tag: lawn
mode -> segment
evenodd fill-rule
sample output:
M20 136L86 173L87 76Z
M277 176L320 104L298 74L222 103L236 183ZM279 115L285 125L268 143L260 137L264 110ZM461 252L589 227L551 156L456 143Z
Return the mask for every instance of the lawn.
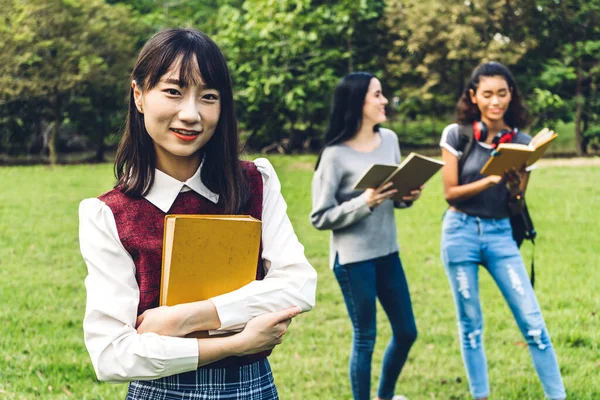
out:
M84 280L86 269L78 249L77 205L82 198L96 196L109 189L113 182L111 164L55 167L4 167L0 172L0 399L123 399L127 386L98 383L83 343L81 323L85 306ZM600 251L600 219L598 215L600 167L540 167L532 176L528 199L539 236L536 248L536 292L555 346L569 397L573 399L600 399ZM279 174L290 217L308 257L320 274L315 311L295 319L282 346L278 347L270 359L282 399L351 399L347 368L351 337L351 328L337 283L328 267L328 232L315 231L309 223L311 177L315 156L270 157ZM413 208L396 212L402 260L408 277L419 331L419 337L397 386L397 393L403 393L411 399L469 399L468 388L460 356L453 302L439 256L440 227L444 204L439 173L427 186L422 198ZM507 307L489 276L482 272L481 285L485 323L484 333L493 399L542 399L543 393L531 364L527 348ZM384 349L391 334L385 315L379 307L378 314L379 335L374 357L373 394ZM531 249L527 243L522 251L528 264Z

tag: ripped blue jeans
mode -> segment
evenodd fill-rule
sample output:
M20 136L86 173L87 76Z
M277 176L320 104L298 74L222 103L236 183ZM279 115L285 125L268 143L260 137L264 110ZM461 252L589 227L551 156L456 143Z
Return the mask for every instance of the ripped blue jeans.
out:
M547 398L552 399L565 399L566 395L553 346L545 325L536 296L530 283L520 252L513 238L509 219L481 218L450 210L445 213L443 222L441 246L442 259L453 294L457 312L462 355L472 395L477 399L489 396L489 388L486 358L483 345L483 321L479 293L478 271L480 265L486 268L498 286L508 304L527 343L533 363Z

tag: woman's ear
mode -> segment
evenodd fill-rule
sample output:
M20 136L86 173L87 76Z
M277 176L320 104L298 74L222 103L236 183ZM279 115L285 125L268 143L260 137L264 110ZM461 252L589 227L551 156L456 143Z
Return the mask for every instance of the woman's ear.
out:
M477 104L477 100L476 98L475 91L473 89L469 89L469 94L471 101L473 104Z
M142 97L142 93L135 80L133 80L131 85L133 93L135 105L139 112L143 114Z

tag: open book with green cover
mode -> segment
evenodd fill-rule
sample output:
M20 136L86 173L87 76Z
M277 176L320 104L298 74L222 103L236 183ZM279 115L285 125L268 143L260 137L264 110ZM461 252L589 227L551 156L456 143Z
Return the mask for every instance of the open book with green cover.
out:
M524 166L529 167L540 159L552 142L559 135L547 128L544 128L534 136L529 144L505 143L500 144L496 150L481 170L481 174L486 175L498 175L502 176L508 170L514 168L518 170Z
M399 165L381 164L373 164L358 180L354 185L353 189L358 190L362 190L370 188L376 188L388 182L393 182L393 187L398 190L393 199L397 201L401 201L403 196L410 195L411 191L417 189L433 176L445 163L443 161L428 157L412 152Z

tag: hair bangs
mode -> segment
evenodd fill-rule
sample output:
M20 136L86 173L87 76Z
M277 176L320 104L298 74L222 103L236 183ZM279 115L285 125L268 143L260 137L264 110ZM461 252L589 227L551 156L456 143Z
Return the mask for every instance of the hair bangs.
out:
M178 60L179 74L178 79L180 83L178 84L182 87L186 87L190 85L205 86L206 82L201 72L195 56L194 52L188 49L186 52L180 54Z
M192 84L221 91L227 88L230 82L230 78L224 57L214 42L206 40L202 37L189 33L186 49L181 49L178 59L179 65L179 80L182 87Z
M179 55L181 51L173 46L165 46L161 54L148 54L148 58L147 65L144 65L139 72L143 76L135 77L137 81L145 83L142 85L143 90L150 90L154 88L165 74L177 63ZM154 51L158 53L158 48Z

